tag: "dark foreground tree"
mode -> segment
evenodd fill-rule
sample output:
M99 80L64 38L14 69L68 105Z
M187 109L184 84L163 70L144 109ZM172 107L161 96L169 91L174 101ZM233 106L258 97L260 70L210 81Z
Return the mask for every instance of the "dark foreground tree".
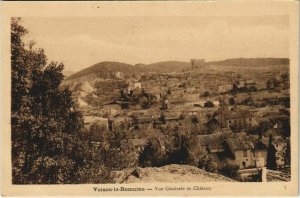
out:
M269 143L267 151L267 169L274 170L278 169L277 168L276 157L276 149L273 144L273 139L271 135L270 135L269 139Z
M11 68L12 76L11 99L12 159L12 176L14 184L30 184L37 183L41 184L60 183L78 183L76 175L79 168L86 164L89 155L87 152L87 142L82 135L83 124L82 117L71 98L71 94L69 90L64 90L60 89L60 85L64 77L62 73L64 66L55 62L47 63L46 55L42 49L33 49L32 45L27 46L23 41L24 36L27 34L27 30L21 26L21 18L12 18L11 23Z
M287 144L285 148L284 157L284 161L286 166L289 166L291 163L291 152L290 143L290 139L288 139L287 142Z
M144 167L158 167L166 164L165 154L165 150L162 148L160 140L157 138L150 138L142 153L139 155L138 162L139 166Z

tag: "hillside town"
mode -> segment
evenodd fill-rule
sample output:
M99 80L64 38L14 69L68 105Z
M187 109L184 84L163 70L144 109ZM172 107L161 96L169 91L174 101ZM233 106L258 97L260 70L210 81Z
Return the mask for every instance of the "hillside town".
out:
M280 14L277 3L268 15L228 15L228 9L241 10L236 6L226 6L225 12L212 16L196 12L201 8L188 3L175 9L165 5L160 8L155 2L149 11L147 7L121 5L117 15L110 11L102 13L109 5L82 8L101 13L88 17L21 17L15 16L7 17L7 50L10 45L10 53L6 53L8 57L4 77L12 80L3 87L4 127L3 151L10 151L3 158L7 163L5 170L7 192L22 192L21 185L66 186L85 186L90 189L81 191L90 195L125 192L130 196L134 193L178 193L184 195L214 195L233 194L229 188L241 184L240 193L253 196L257 189L261 195L267 195L273 186L280 187L274 194L296 194L297 137L296 108L298 107L296 78L297 59L291 56L294 26L289 25L296 14ZM105 187L107 183L116 186ZM33 194L39 194L40 190L36 190ZM133 9L127 16L128 9Z
M117 149L124 153L130 162L123 168L136 167L157 167L170 164L181 164L192 165L210 172L218 173L239 181L290 181L290 113L289 64L246 67L242 65L238 66L232 66L208 63L203 59L191 59L189 66L185 67L180 71L173 71L161 73L151 71L129 72L114 70L102 71L101 75L93 73L67 78L62 86L68 86L73 93L73 97L82 112L86 133L95 149L105 146L109 149ZM120 143L113 145L118 136L122 136ZM190 157L186 158L186 152Z

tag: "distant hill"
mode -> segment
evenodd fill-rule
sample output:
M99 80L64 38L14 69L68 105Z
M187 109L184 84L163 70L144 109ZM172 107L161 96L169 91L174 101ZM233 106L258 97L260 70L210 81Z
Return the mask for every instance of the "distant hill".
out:
M76 79L90 74L94 74L100 77L106 77L112 73L117 71L125 73L137 74L143 72L167 73L178 72L182 72L186 68L190 68L190 62L174 61L165 61L163 62L159 62L146 65L141 63L134 65L124 63L116 62L104 62L98 63L80 71L69 76L67 76L66 80ZM233 59L228 59L220 61L216 61L208 62L209 65L238 66L247 66L249 67L275 65L289 65L289 58L235 58Z
M113 72L118 71L126 73L134 73L139 72L139 67L131 66L133 65L123 63L115 62L101 62L82 70L70 76L65 80L68 80L73 79L85 76L91 74L95 74L98 76L104 76L108 74L109 72Z
M221 61L217 61L209 62L210 65L220 65L237 66L257 66L276 65L289 65L289 59L287 58L235 58L233 59L228 59Z
M113 72L120 71L118 72L137 74L137 73L146 72L167 73L176 72L180 72L186 67L190 66L190 63L186 62L172 61L167 61L163 62L159 62L146 65L144 64L138 64L134 65L134 66L129 64L117 62L101 62L80 71L72 75L67 77L66 80L69 80L78 78L91 74L96 74L97 76L104 77Z
M173 61L165 61L163 62L159 62L150 64L143 66L146 69L153 72L162 73L180 72L185 68L190 67L190 63L189 62Z

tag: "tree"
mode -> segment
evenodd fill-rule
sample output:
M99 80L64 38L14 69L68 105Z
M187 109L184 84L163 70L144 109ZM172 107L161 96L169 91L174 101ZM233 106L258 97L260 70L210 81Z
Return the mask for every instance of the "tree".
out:
M272 144L273 139L271 134L269 137L269 143L267 151L267 168L271 170L275 170L277 169L276 156L276 149L273 144L273 142Z
M230 93L234 94L238 93L240 89L238 88L237 84L233 84L233 87L230 91Z
M271 80L268 80L266 83L267 90L268 89L273 89L273 84Z
M161 114L159 118L159 119L163 125L164 123L165 125L166 121L165 116L163 112L161 112Z
M181 113L179 116L180 121L181 120L184 120L185 118L185 114Z
M285 165L290 165L291 163L291 150L290 145L290 141L288 138L287 142L287 146L286 144L284 155L284 159Z
M107 127L103 124L97 123L99 122L95 122L91 125L90 130L90 135L91 141L97 142L101 142L101 145L106 148L109 147L108 138L109 140L109 131Z
M290 87L289 73L284 73L279 77L281 77L281 81L286 89Z
M279 87L280 83L280 81L275 78L273 78L269 80L266 82L267 89L272 90Z
M87 148L88 142L81 133L83 129L83 122L82 117L71 97L71 91L60 89L60 85L64 77L62 73L64 65L54 62L47 63L47 59L43 49L34 49L31 43L28 49L23 41L24 36L27 34L27 30L22 26L20 18L12 18L11 23L11 54L12 90L11 94L12 104L11 108L12 146L12 175L14 184L29 184L38 183L42 184L63 183L76 183L76 175L79 168L85 164L88 149Z
M220 171L222 174L231 178L236 178L240 175L238 175L239 165L232 161L228 160L226 160L221 166Z
M201 95L200 93L200 98L201 96L204 97L208 97L210 95L209 91L204 91Z
M152 142L153 141L148 141L148 142L143 151L140 155L138 160L139 166L143 167L147 167L152 166L152 159L155 153L155 147Z
M256 92L257 90L256 86L250 86L248 89L249 92Z
M197 125L195 124L199 123L198 118L196 115L193 115L192 118L192 120L191 120L194 125Z
M214 107L214 105L212 101L206 101L204 105L204 107Z
M172 149L167 149L169 150L168 154L169 158L169 163L184 164L188 163L187 162L188 156L188 151L189 147L188 143L189 139L189 136L178 133L180 132L175 132L173 135L173 140L175 140Z
M167 93L169 95L171 95L171 91L170 88L168 88Z
M144 109L148 109L150 106L150 101L146 98L145 97L142 101L141 107Z
M216 172L217 170L217 165L213 158L209 157L208 153L207 152L204 148L200 146L196 139L191 137L188 139L184 139L187 141L183 141L183 150L187 152L185 152L185 163L191 165L196 166L200 168L209 172Z
M143 151L139 157L138 161L140 166L143 167L159 166L163 165L164 159L164 154L159 145L159 140L156 138L151 138L148 142Z
M230 105L234 105L235 103L235 102L234 98L229 98L229 103Z

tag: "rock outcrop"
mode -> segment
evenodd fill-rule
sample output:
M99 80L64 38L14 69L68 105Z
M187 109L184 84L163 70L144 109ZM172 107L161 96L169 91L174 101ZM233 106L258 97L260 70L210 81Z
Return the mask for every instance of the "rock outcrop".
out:
M133 169L128 169L121 171L117 171L114 173L115 183L136 183L159 182L232 182L236 181L230 178L214 173L210 173L198 168L193 166L183 165L171 164L173 165L168 165L161 167L152 167L140 168L140 167Z

